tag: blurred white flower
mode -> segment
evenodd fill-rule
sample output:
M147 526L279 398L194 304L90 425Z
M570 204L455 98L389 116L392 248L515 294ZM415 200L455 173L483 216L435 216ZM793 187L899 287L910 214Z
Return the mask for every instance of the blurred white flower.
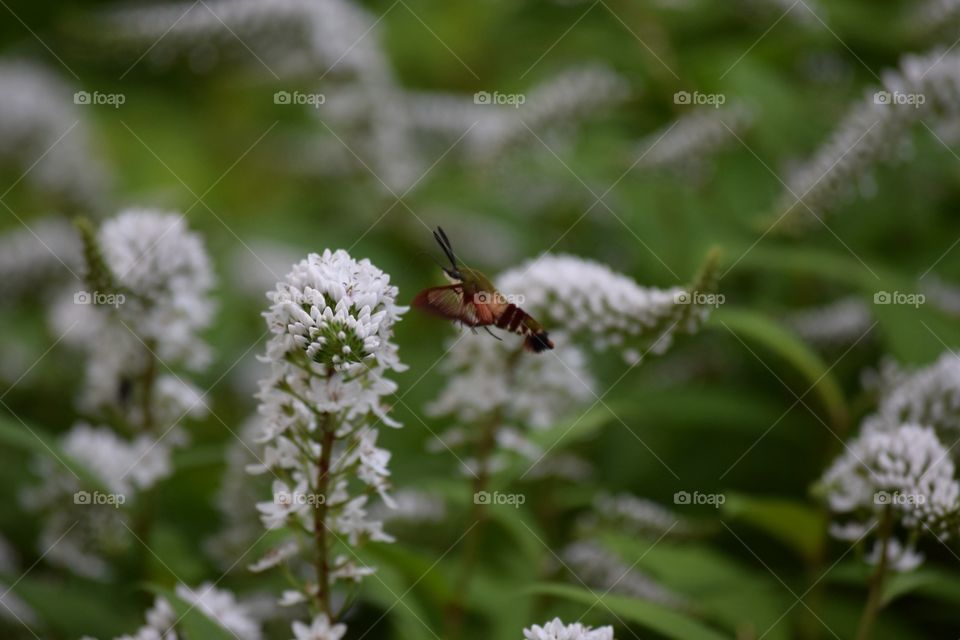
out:
M733 103L722 108L704 107L685 113L670 124L650 134L638 145L636 169L666 169L681 172L685 175L695 175L701 172L708 157L737 142L737 137L749 128L754 118L754 113L743 104Z
M535 462L527 473L526 478L533 480L552 478L561 479L573 482L585 482L593 476L594 470L593 465L584 457L565 452L551 452Z
M932 428L906 424L889 431L868 428L847 446L847 450L831 465L822 478L828 504L833 512L853 517L855 522L879 520L882 513L889 511L900 525L908 529L922 532L928 530L943 538L955 533L960 507L960 483L956 481L953 461Z
M921 0L923 1L909 6L909 24L917 34L929 38L933 36L941 36L951 38L950 42L954 41L950 35L954 32L960 19L960 3L956 0Z
M392 508L381 502L372 506L369 511L370 517L385 523L392 522L431 523L440 522L446 518L446 506L442 498L438 495L421 490L405 488L394 492L391 497L394 503Z
M916 550L912 544L903 544L895 536L888 539L886 552L887 565L892 571L901 572L910 572L921 566L924 561L924 555ZM883 548L882 541L876 540L870 552L865 558L867 564L876 566L879 562Z
M596 117L602 110L623 102L629 97L629 86L625 79L608 67L598 64L591 64L567 69L531 88L522 95L523 103L518 106L493 104L490 94L480 105L476 95L471 102L451 111L452 101L446 102L449 115L459 116L460 122L452 128L458 137L473 123L467 138L466 150L469 158L483 163L500 157L512 146L530 139L532 131L542 138L551 129L569 129L581 121ZM431 125L426 117L443 115L443 109L432 109L420 99L418 106L427 107L421 112L413 111L413 118L419 119L422 125L433 126L444 122L444 118L436 118Z
M614 640L613 628L609 626L592 629L579 623L566 625L558 618L556 618L542 626L535 625L523 630L525 640Z
M668 535L684 535L690 533L692 528L685 519L654 501L627 493L610 494L602 493L593 500L593 510L582 517L579 523L586 528L592 528L602 523L611 525L619 530L640 535L658 537Z
M787 179L788 191L776 205L774 214L779 220L782 215L785 225L811 224L813 216L821 216L861 191L873 191L869 174L876 163L900 161L909 150L908 130L918 121L937 123L956 121L960 111L960 53L936 50L923 55L909 55L902 58L898 69L884 73L882 86L864 96L862 100L853 106L825 143L809 160L791 172Z
M677 608L685 606L685 601L678 595L670 591L644 572L622 561L615 555L593 541L580 541L567 546L560 555L566 567L571 570L578 580L607 593L621 594L650 601L666 607Z
M8 304L17 296L36 293L52 282L60 283L71 278L71 270L78 276L82 274L82 260L81 245L75 229L64 219L53 217L25 220L27 226L18 226L0 235L0 304ZM67 330L66 326L57 336Z
M502 274L496 282L502 292L521 297L524 309L536 317L550 330L578 337L587 336L594 338L592 345L595 349L620 348L638 340L656 354L665 353L676 333L693 331L707 318L709 308L690 296L690 292L682 287L660 289L640 286L632 279L600 263L564 254L544 254Z
M194 588L181 583L175 587L176 596L190 606L192 611L197 611L238 640L262 640L263 636L260 626L244 605L238 602L232 592L214 587L212 583L206 582ZM146 624L131 635L122 636L116 640L180 640L176 626L182 619L165 597L157 596L152 607L145 614Z
M320 614L314 618L310 626L300 622L294 622L292 628L295 637L294 640L341 640L346 632L346 625L340 624L331 624L326 615Z
M186 57L200 71L205 70L204 57L232 62L248 62L251 48L259 61L277 75L290 77L312 72L324 72L331 68L337 73L382 72L385 62L376 36L364 38L373 25L373 17L358 4L344 0L212 0L201 5L178 3L147 7L125 8L107 15L107 24L118 43L137 45L146 41L154 45L147 60L157 65L168 64L178 56Z
M484 333L464 333L454 340L441 367L451 374L438 396L426 407L430 415L454 415L460 422L473 423L498 412L504 421L538 429L549 427L593 396L595 382L587 367L586 357L580 348L556 340L557 347L554 353L542 354L532 357L511 357L512 336L504 336L504 342L497 342Z
M430 448L437 451L467 444L478 445L491 429L495 451L462 461L467 473L492 472L506 467L505 452L509 450L534 461L542 454L539 447L526 437L526 430L552 427L596 397L596 383L588 365L586 345L596 351L617 349L632 366L641 360L640 349L660 354L669 347L675 334L695 331L707 317L706 290L696 292L680 287L664 290L644 287L602 264L571 256L546 254L505 272L495 280L499 291L518 300L516 304L543 324L550 333L557 348L534 356L520 351L518 336L506 334L498 341L483 333L463 333L450 341L442 367L447 374L445 383L426 410L433 416L453 416L457 422L432 442ZM712 288L714 261L712 257L694 287ZM464 429L467 424L483 428Z
M271 375L261 383L259 411L265 426L258 440L264 446L261 459L247 468L251 474L273 474L273 500L256 504L265 527L307 533L306 555L315 556L311 566L325 567L316 578L319 588L301 587L304 597L320 597L321 608L329 606L330 587L338 580L355 581L373 571L370 567L356 567L345 558L329 559L335 539L354 547L368 541L392 542L379 521L369 516L366 506L372 494L392 506L388 492L390 452L377 445L377 424L400 426L388 417L382 398L394 392L397 386L385 377L389 371L403 371L393 339L393 326L406 309L396 304L397 288L390 284L389 276L366 260L356 261L343 250L311 255L297 264L269 296L272 304L264 316L271 335L264 359L271 367ZM288 545L278 552L286 562L293 556ZM284 602L292 602L290 594L285 594Z
M157 355L164 361L181 361L194 368L205 365L208 360L208 347L196 337L198 332L209 325L215 308L209 294L215 282L211 266L200 236L188 230L183 216L177 213L143 209L129 209L103 223L97 239L105 261L118 287L133 294L116 307L117 314L146 342L155 342Z
M262 636L259 625L256 621L252 619L246 610L236 599L233 593L226 590L216 588L212 583L206 582L195 588L191 588L183 584L176 585L176 594L187 603L193 606L213 621L231 633L239 640L260 640Z
M952 446L960 436L960 356L948 351L941 355L939 359L931 365L913 370L906 370L889 363L880 381L878 409L866 421L873 428L891 428L902 423L915 423L934 427L943 441Z
M64 207L78 207L87 211L101 207L105 199L107 172L90 140L86 115L71 88L47 68L27 61L6 59L0 62L0 93L5 97L0 103L0 158L4 163L19 166L26 182Z
M188 230L180 214L131 208L104 223L93 240L97 246L88 250L101 254L113 291L75 291L64 295L51 311L51 322L57 332L69 331L63 340L87 354L85 386L80 402L84 409L98 412L115 408L133 424L146 424L148 416L154 429L168 426L186 415L201 417L206 408L199 391L178 377L165 374L152 379L148 390L143 379L155 358L164 364L151 367L163 371L172 366L198 370L210 361L209 348L198 334L211 323L215 306L210 295L214 280L210 262L199 236ZM145 407L145 396L152 400Z
M874 321L870 308L866 302L856 297L847 297L822 306L797 311L786 317L786 323L804 339L814 345L826 348L852 345L862 338L870 331Z
M126 515L123 507L133 502L139 492L149 489L172 473L172 448L177 441L174 436L158 441L144 434L128 441L107 427L77 423L60 439L60 447L72 463L77 463L103 486L103 491L87 487L58 461L49 457L37 457L33 462L33 471L40 481L21 491L19 499L26 509L44 514L45 518L38 545L45 551L50 562L66 567L78 574L94 578L107 578L110 574L108 557L130 545L129 531L124 525Z

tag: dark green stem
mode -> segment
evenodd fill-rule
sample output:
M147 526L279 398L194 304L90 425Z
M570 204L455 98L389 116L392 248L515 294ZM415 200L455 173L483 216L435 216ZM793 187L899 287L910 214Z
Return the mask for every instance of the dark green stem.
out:
M328 534L326 521L328 510L326 498L328 493L330 464L335 434L335 425L331 425L327 417L320 426L322 432L321 449L318 460L314 518L314 535L316 550L315 566L317 577L317 601L320 612L326 614L332 621L333 617L330 602L330 574Z
M891 508L887 506L882 516L879 531L881 547L877 567L870 579L868 595L856 637L857 640L866 640L870 638L872 628L882 606L882 596L888 565L887 557L892 530L893 521Z

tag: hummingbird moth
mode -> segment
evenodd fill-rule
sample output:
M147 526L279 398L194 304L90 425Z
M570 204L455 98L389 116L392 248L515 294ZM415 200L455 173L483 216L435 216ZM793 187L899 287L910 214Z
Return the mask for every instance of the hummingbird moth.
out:
M481 327L496 337L489 329L494 327L506 330L524 337L524 348L537 353L555 347L542 325L498 291L486 276L475 270L458 263L449 240L442 228L438 227L432 234L450 262L450 268L440 265L445 274L454 282L450 285L427 288L416 295L412 302L412 306L422 311L455 321L472 328Z

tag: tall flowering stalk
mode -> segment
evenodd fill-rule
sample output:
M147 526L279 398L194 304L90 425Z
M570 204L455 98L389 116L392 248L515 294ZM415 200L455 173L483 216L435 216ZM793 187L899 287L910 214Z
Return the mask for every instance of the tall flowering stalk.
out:
M251 568L258 571L280 564L288 565L294 588L282 594L281 605L307 602L314 616L311 626L296 622L293 629L298 638L339 638L346 628L335 623L345 606L333 606L333 588L338 582L356 583L375 569L359 563L354 549L366 541L393 542L380 523L367 513L368 500L375 496L391 505L388 489L390 452L377 446L378 424L399 427L387 414L381 399L397 389L385 374L404 370L392 339L394 325L406 309L396 304L397 288L390 284L389 276L366 260L356 261L345 250L327 251L300 260L268 296L272 304L264 316L272 334L263 360L271 365L271 373L261 384L259 410L267 424L259 440L264 446L260 463L249 467L251 473L273 473L273 500L257 504L266 528L286 531L290 537Z
M80 523L65 543L54 545L48 558L86 576L106 577L111 569L106 557L131 547L130 529L143 540L148 540L151 516L149 489L173 472L172 451L188 439L180 423L186 418L201 418L206 411L201 392L174 370L199 370L209 361L209 349L199 335L212 319L214 304L209 294L215 279L201 238L189 230L180 214L132 208L105 222L98 230L88 223L81 223L87 290L65 292L54 306L51 319L57 334L86 355L86 375L77 408L97 423L77 422L59 442L66 455L89 471L99 490L81 483L79 475L47 457L35 463L42 482L20 496L28 508L48 512L39 543L45 548L75 522Z
M664 354L677 334L696 332L710 312L706 303L723 301L715 291L717 255L711 254L703 270L689 286L664 289L645 287L601 264L572 256L547 254L504 273L496 280L499 291L516 297L519 305L549 328L556 349L535 355L524 352L515 335L504 335L501 342L482 334L461 336L448 348L448 382L427 410L435 415L453 416L457 423L438 438L441 448L466 447L470 454L465 462L473 479L473 521L480 523L467 534L463 564L455 593L447 612L448 637L458 638L463 615L462 599L470 581L486 511L484 496L493 473L505 465L507 452L517 453L538 463L545 455L527 438L525 431L546 429L596 397L586 349L600 352L616 348L630 365L637 365L647 353Z
M830 528L832 537L857 543L873 541L865 560L875 566L857 638L867 638L882 604L883 587L890 572L912 571L923 563L925 555L916 548L922 538L931 536L943 541L960 533L960 481L957 476L954 459L960 419L960 358L948 351L931 365L914 370L904 370L887 362L869 383L879 394L877 410L864 419L860 434L832 464L821 479L820 488L835 519Z
M788 177L788 192L781 197L774 213L779 224L781 217L786 227L794 230L811 223L811 217L820 218L857 193L857 189L866 190L870 187L871 172L879 162L895 163L910 153L908 135L911 128L921 121L937 124L955 122L958 115L957 98L960 93L960 56L957 52L935 50L924 55L908 55L903 58L898 69L884 72L882 86L866 94L864 98L853 106L822 147Z

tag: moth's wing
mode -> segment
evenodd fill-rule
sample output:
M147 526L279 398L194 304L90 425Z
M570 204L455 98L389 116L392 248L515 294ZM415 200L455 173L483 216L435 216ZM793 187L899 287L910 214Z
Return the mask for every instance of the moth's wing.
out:
M428 288L417 294L412 302L412 306L425 312L449 319L458 321L470 326L478 326L491 323L484 322L478 314L477 306L471 301L465 299L463 287L460 283L451 285Z

